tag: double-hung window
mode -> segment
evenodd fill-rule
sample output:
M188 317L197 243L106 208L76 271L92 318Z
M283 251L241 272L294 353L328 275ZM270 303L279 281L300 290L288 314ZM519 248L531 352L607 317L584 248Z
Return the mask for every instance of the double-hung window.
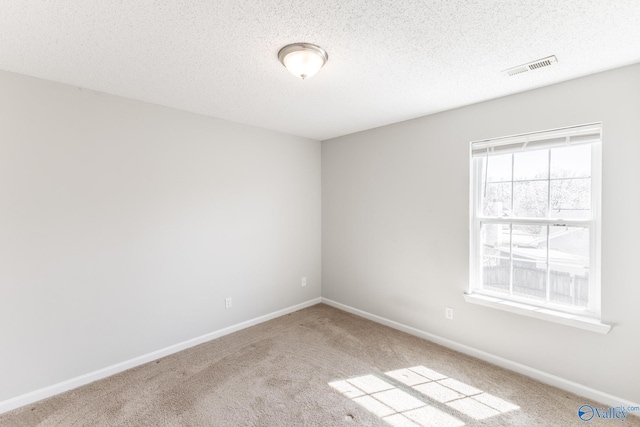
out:
M599 252L601 123L597 123L509 137L471 142L471 206L470 295L479 295L489 301L505 303L513 307L569 317L576 315L599 319L600 309Z

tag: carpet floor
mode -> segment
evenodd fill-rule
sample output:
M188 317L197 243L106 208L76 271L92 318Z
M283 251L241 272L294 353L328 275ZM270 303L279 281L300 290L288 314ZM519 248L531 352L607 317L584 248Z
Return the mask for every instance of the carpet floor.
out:
M19 409L0 415L0 426L363 426L557 426L586 425L577 417L578 408L585 403L600 408L605 406L443 347L325 305L319 304L237 332ZM620 420L594 418L588 425L620 425ZM640 426L640 418L629 415L622 426Z

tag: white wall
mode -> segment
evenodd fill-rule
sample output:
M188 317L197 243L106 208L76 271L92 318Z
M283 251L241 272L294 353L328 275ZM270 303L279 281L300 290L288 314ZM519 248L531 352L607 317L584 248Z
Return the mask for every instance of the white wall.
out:
M322 142L322 257L323 297L452 340L631 401L640 402L640 309L640 91L640 68L639 64L519 94ZM614 326L608 336L465 303L461 295L468 288L469 141L592 122L603 121L602 318ZM444 306L454 307L454 321L444 320Z
M0 71L0 401L53 384L320 296L320 165L320 142L232 123ZM224 298L233 296L234 308L224 310ZM307 276L309 285L302 289L300 277Z

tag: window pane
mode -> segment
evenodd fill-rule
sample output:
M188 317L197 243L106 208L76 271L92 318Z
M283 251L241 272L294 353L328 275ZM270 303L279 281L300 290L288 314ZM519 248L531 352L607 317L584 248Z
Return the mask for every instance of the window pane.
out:
M561 148L556 148L551 151L551 178L561 178L574 177L589 178L591 175L591 145L576 146Z
M514 182L513 186L513 215L519 217L547 217L548 195L548 181L526 181L524 182Z
M514 258L513 265L513 295L523 296L543 301L546 301L546 283L547 279L546 264L523 261L516 261Z
M513 261L513 294L515 295L539 298L546 300L546 293L547 227L539 225L513 225L512 241Z
M502 293L509 294L510 268L510 263L509 259L504 259L484 256L483 260L482 275L484 289Z
M481 229L483 255L494 256L499 256L509 258L510 246L510 224L482 224L482 231Z
M579 178L577 179L560 179L551 181L551 209L550 216L562 218L589 218L591 215L590 178Z
M505 154L507 155L489 156L487 158L488 169L487 172L487 182L510 182L512 179L512 154Z
M588 266L589 260L589 250L590 236L589 229L585 227L567 226L549 226L550 263L566 263L582 266Z
M549 150L536 150L534 151L527 151L514 154L514 168L513 172L515 181L521 180L544 179L548 179L549 175Z
M566 304L581 307L588 307L588 302L589 281L588 274L583 275L574 275L566 271L565 266L561 266L550 264L550 272L549 276L550 286L550 301L557 304Z
M547 227L542 225L513 225L512 244L513 256L514 260L523 260L537 262L542 262L546 263L547 251L546 252Z
M551 226L549 236L549 249L550 271L549 277L550 285L550 302L569 304L584 307L588 305L589 249L589 229L582 227Z
M511 216L511 183L489 183L486 187L486 194L483 194L482 211L484 216L501 217Z
M482 273L483 289L509 294L510 270L510 226L507 224L482 224Z

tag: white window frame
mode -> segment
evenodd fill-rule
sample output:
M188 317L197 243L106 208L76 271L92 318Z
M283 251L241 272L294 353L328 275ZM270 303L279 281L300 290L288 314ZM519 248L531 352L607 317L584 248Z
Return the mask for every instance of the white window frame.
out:
M601 283L600 279L601 213L601 168L602 123L593 123L582 125L493 139L470 142L470 274L469 289L464 298L469 302L568 325L603 333L607 333L611 327L601 323ZM590 233L589 276L589 300L586 308L537 301L533 299L511 295L506 295L482 288L482 270L481 227L483 223L496 223L553 225L558 224L579 226L588 228ZM486 217L481 214L480 198L482 183L481 169L474 165L474 160L482 157L482 152L493 153L509 153L526 151L530 146L550 148L567 146L577 144L589 144L591 148L591 219L540 218Z

